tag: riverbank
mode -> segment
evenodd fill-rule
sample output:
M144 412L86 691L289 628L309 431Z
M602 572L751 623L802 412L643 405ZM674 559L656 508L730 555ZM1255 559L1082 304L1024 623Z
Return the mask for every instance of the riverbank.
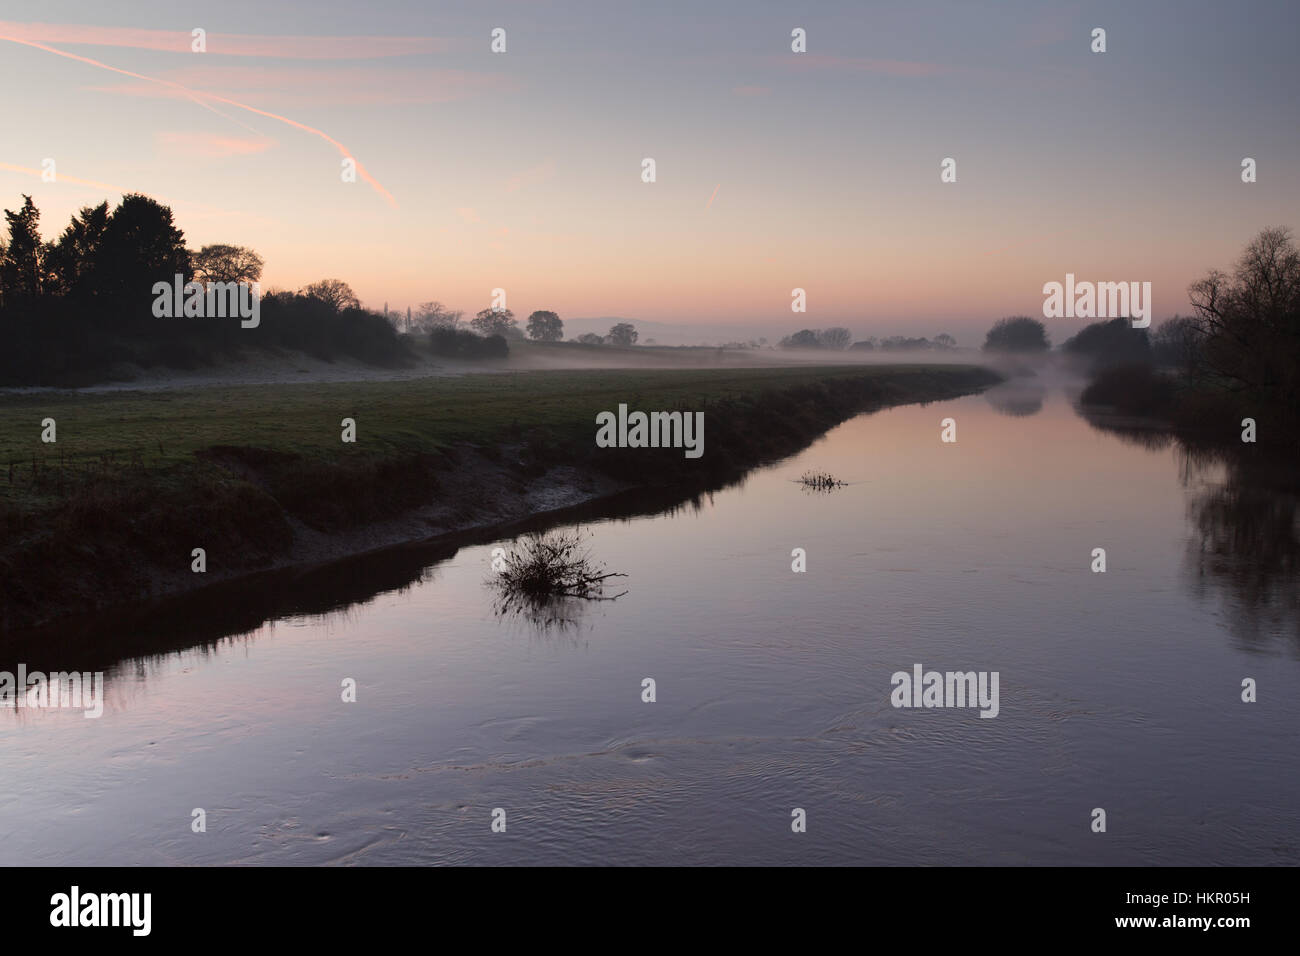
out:
M951 398L987 387L998 379L986 369L966 366L895 366L867 368L535 372L404 381L209 388L191 391L10 395L0 402L0 573L5 579L0 627L7 630L193 590L270 569L312 564L474 528L498 525L640 487L679 488L685 493L720 485L753 467L794 453L834 425L864 410ZM633 409L704 411L706 420L705 455L689 460L680 449L596 448L595 416L622 403ZM40 441L46 419L54 420L56 442ZM355 424L355 442L343 442L346 418ZM203 549L204 572L194 571L197 548Z

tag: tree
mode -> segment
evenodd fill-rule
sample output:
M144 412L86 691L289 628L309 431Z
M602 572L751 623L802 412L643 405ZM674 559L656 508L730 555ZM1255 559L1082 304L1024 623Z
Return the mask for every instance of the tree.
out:
M483 336L500 335L504 337L517 331L517 322L512 311L508 309L499 309L489 308L479 311L470 324L474 331Z
M841 327L832 327L820 332L819 339L824 347L834 350L842 350L847 348L852 341L852 333L848 329Z
M1122 365L1151 364L1150 343L1145 329L1134 329L1129 318L1117 318L1089 324L1061 345L1063 351L1087 359L1093 371Z
M453 358L476 359L507 357L509 351L508 342L501 335L480 336L466 329L457 329L450 326L435 326L430 333L431 348L434 354Z
M592 345L604 345L604 338L598 334L589 332L582 334L577 337L576 341L583 344Z
M534 311L527 320L527 333L532 339L540 341L558 341L563 338L562 321L554 311Z
M607 336L611 345L627 347L634 346L638 338L638 332L631 323L619 323L612 326Z
M336 313L353 308L359 308L360 303L353 291L347 283L336 279L325 279L308 285L301 290L300 294L323 303Z
M212 244L203 247L192 255L195 279L202 282L235 283L259 283L264 266L264 260L254 250L240 246L224 244Z
M1231 276L1215 270L1189 288L1189 295L1198 320L1203 368L1211 379L1225 389L1261 402L1276 402L1281 409L1300 418L1300 257L1286 228L1265 229L1246 247Z
M824 348L820 330L804 329L784 338L780 342L780 347L788 349L795 348Z
M936 348L944 350L956 349L957 343L955 338L945 333L942 333L935 336L931 344Z
M1200 324L1194 317L1184 316L1174 316L1161 324L1151 337L1152 356L1158 365L1182 370L1190 373L1195 371L1200 357L1201 345Z
M0 263L0 289L7 301L32 298L41 294L43 286L43 244L39 234L39 213L29 195L24 195L24 206L16 213L6 209L4 213L8 226L9 238L4 256Z
M415 322L420 329L429 330L437 328L456 328L459 324L464 312L450 310L437 300L421 303L418 307L415 314Z
M140 313L140 306L153 302L153 284L162 281L172 284L177 275L187 282L192 274L190 258L182 231L175 226L172 210L142 194L127 194L114 210L103 232L93 263L95 291L116 300L121 307L119 314L124 320Z
M108 203L104 202L95 207L84 207L72 217L69 224L56 242L47 246L46 258L48 291L58 294L66 294L83 291L93 291L93 266L106 229L109 217Z
M880 349L887 351L922 351L932 349L934 344L924 337L911 337L896 335L885 338L880 343Z
M1043 323L1027 316L1016 316L1001 319L993 325L987 334L983 349L989 351L1021 353L1045 351L1050 348L1050 343Z

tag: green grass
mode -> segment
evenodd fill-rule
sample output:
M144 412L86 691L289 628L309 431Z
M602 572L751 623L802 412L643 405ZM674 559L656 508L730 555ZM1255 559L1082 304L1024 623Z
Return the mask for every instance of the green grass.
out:
M595 434L595 414L624 402L634 409L706 408L709 403L840 378L869 378L881 381L922 372L955 369L951 366L894 366L890 367L796 368L720 370L627 370L514 372L386 382L264 385L207 388L184 391L13 394L0 396L0 500L31 506L47 496L27 480L5 481L11 465L18 476L29 477L34 457L40 471L136 465L151 470L193 461L194 452L214 446L256 447L312 458L342 454L388 456L441 450L458 442L491 443L514 431L538 428L568 432L578 429ZM343 417L357 420L357 444L345 445L340 440ZM43 417L57 420L57 443L45 444L40 440Z

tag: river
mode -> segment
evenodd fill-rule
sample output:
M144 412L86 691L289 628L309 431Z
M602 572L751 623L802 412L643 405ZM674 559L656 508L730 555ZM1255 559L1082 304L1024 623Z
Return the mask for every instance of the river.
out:
M1088 425L1059 388L1002 388L951 402L895 408L844 422L800 454L689 504L582 521L593 557L624 577L619 599L570 607L552 624L495 614L488 580L494 540L469 541L386 577L369 558L340 574L269 584L298 603L232 635L197 610L133 645L111 621L83 626L73 652L0 644L0 669L104 666L107 703L98 720L68 709L0 711L0 864L56 865L183 864L1295 864L1300 861L1300 680L1295 496L1235 487L1225 466L1191 461L1174 443L1137 441ZM891 706L891 674L924 669L998 672L1000 700L993 720L971 707L903 709ZM849 483L830 492L810 493L793 480L809 469L829 471ZM941 418L956 420L957 442L940 442ZM793 548L806 550L806 573L791 571ZM1257 702L1242 702L1245 678L1257 682ZM1095 548L1106 550L1106 573L1092 572ZM1106 832L1093 832L1094 808L1106 811ZM796 807L806 813L806 833L791 830ZM643 679L654 679L655 702L642 701ZM505 832L493 832L494 809L505 810ZM343 701L345 680L356 681L356 702Z

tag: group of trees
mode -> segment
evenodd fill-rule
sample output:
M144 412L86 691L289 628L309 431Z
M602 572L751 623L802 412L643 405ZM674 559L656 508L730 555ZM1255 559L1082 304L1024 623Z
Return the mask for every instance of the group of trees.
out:
M1127 317L1095 322L1081 329L1061 346L1062 353L1081 359L1097 378L1092 392L1109 396L1110 403L1121 402L1140 392L1163 395L1177 407L1232 409L1251 416L1267 414L1276 434L1300 441L1300 253L1288 228L1264 228L1247 246L1230 273L1215 269L1188 288L1192 315L1175 315L1151 331L1134 328ZM985 350L1022 353L1045 352L1050 346L1043 323L1023 315L1000 320L988 333ZM1127 404L1136 412L1143 403L1134 399ZM1175 378L1160 374L1157 369L1178 373Z
M603 336L596 333L585 333L578 336L574 341L587 345L609 345L621 347L633 347L639 339L639 333L631 323L621 322L612 326L607 334Z
M1046 352L1051 346L1044 323L1027 316L1014 316L998 320L987 333L983 349L989 352L1022 353Z
M328 359L343 353L379 363L397 359L405 350L384 318L363 309L347 283L328 278L295 292L271 292L261 297L258 326L243 328L239 322L182 316L162 320L153 314L155 283L192 282L259 283L265 263L255 251L238 245L212 244L191 252L170 208L142 194L127 194L112 210L107 202L80 209L54 241L41 239L40 213L29 195L18 210L4 210L6 234L0 241L0 326L7 344L0 352L0 384L54 384L101 379L118 363L200 365L249 345L297 349Z
M847 349L852 341L852 333L845 327L832 327L825 329L803 329L781 339L778 345L784 349L817 349L840 350Z
M827 329L803 329L780 340L779 347L787 349L813 349L867 351L949 350L958 347L955 338L946 334L940 334L931 339L923 337L917 338L897 335L879 339L874 337L854 342L850 330L842 327L832 327Z
M536 310L529 315L522 330L512 310L505 308L488 308L480 311L462 327L463 312L450 310L437 301L422 303L412 316L408 328L431 333L435 353L452 357L475 358L499 357L508 353L508 340L528 338L541 342L558 342L564 339L564 322L556 312L549 310ZM591 332L579 336L573 341L590 345L634 346L638 339L638 332L631 323L621 322L613 325L605 337ZM466 336L493 341L488 345L472 343Z
M557 342L564 338L564 322L556 312L549 310L536 310L529 315L522 330L513 311L506 308L487 308L478 312L466 324L469 331L483 337L499 336L505 339L522 339L525 335L534 341ZM429 332L438 329L460 329L464 312L450 310L437 300L422 304L414 311L408 328L413 331ZM639 335L631 323L616 323L605 337L590 332L577 337L576 341L588 344L635 345Z
M509 354L509 347L505 337L499 334L480 335L466 329L460 329L447 325L440 325L430 331L430 345L434 354L450 358L473 359L504 358Z
M1091 371L1123 365L1152 363L1152 346L1147 330L1134 328L1130 318L1115 318L1089 324L1062 344L1061 349L1066 354L1083 360Z
M1284 411L1291 426L1300 432L1300 257L1289 229L1271 228L1263 230L1246 248L1231 274L1215 270L1191 286L1189 293L1194 312L1191 322L1177 324L1163 344L1185 354L1190 350L1189 365L1195 378L1242 399Z
M902 351L951 350L957 348L957 340L944 332L931 339L923 337L916 338L897 335L879 339L873 337L853 343L850 350L859 351Z
M40 212L27 194L19 211L4 210L8 238L0 244L0 307L30 311L42 300L67 297L117 307L103 318L110 321L130 318L133 305L144 305L147 315L153 282L164 279L170 283L178 273L188 281L194 274L194 264L170 209L142 195L129 194L110 212L107 202L79 210L56 241L44 242L39 232Z

